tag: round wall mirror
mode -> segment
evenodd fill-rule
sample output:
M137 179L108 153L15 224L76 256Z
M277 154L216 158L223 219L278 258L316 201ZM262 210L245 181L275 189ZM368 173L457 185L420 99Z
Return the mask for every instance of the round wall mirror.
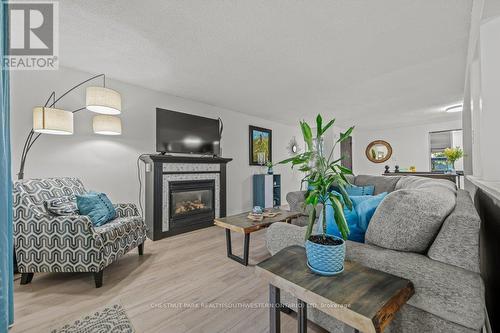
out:
M365 152L367 157L371 162L376 163L381 163L387 161L391 157L392 153L392 149L391 145L387 142L382 140L377 140L370 143L367 147Z

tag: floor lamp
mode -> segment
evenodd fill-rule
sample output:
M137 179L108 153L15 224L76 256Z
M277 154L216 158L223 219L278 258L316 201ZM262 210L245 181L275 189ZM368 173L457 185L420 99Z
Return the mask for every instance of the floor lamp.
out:
M19 171L17 175L19 179L23 179L26 160L29 152L33 145L42 134L65 135L73 135L73 114L85 109L100 114L93 117L93 129L94 133L104 135L120 135L122 130L121 119L115 116L121 113L121 95L117 91L107 88L105 74L99 74L85 80L72 87L57 98L55 92L53 91L43 106L36 106L33 110L33 127L30 131L24 143L21 159ZM74 90L91 81L102 78L103 82L102 86L90 86L86 88L86 105L73 111L69 111L57 108L55 104Z
M42 134L65 135L73 135L73 114L86 109L99 114L93 117L93 129L94 133L104 135L120 135L122 130L121 119L115 116L121 113L121 95L116 91L106 87L105 74L100 74L89 78L77 84L56 98L55 90L52 92L43 106L34 107L33 112L33 127L30 131L24 143L21 159L19 171L17 175L19 180L24 179L24 169L28 153L33 145ZM56 108L56 104L69 93L89 82L102 77L103 82L102 86L90 86L86 88L86 106L72 111L68 111ZM14 249L14 272L17 272L17 262Z

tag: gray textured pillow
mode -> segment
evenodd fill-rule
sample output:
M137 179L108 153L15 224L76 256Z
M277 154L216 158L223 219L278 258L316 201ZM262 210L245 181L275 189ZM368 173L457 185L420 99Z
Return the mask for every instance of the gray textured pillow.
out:
M44 204L48 212L52 214L57 216L61 216L78 215L79 211L77 207L76 200L75 196L66 196L57 198L50 199L45 201Z
M442 179L434 179L415 176L400 177L402 178L396 183L395 190L406 189L425 189L431 187L442 187L451 191L456 195L457 191L456 185L452 182L448 180Z
M385 199L381 202L370 222L365 237L367 242L385 248L401 251L424 253L429 247L439 231L442 224L446 217L450 214L454 207L456 202L456 198L454 193L448 189L439 186L422 189L406 189L398 190L388 194Z

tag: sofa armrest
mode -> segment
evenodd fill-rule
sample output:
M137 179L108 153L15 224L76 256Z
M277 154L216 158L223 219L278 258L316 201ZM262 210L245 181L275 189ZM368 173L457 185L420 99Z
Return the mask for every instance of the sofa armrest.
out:
M125 217L140 216L139 212L136 205L131 203L120 203L116 204L113 204L117 214L116 217L118 218Z
M293 191L295 192L290 192L286 194L286 199L289 205L291 211L305 212L305 205L304 207L305 195L306 191Z
M479 274L459 267L433 260L422 254L395 251L372 245L346 241L346 259L358 262L366 266L408 279L413 282L415 289L415 295L407 302L412 306L450 321L478 331L484 323L484 288L482 280Z
M304 240L306 231L306 227L303 227L291 224L283 223L277 222L279 223L274 223L267 229L266 234L266 243L268 251L273 255L280 251L280 250L289 246L296 245L304 246Z

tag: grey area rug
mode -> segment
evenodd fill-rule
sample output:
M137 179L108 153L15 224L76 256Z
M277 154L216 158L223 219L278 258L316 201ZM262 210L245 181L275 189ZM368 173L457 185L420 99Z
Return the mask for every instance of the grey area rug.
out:
M81 319L76 321L71 324L67 324L60 328L51 331L51 333L127 333L134 333L135 331L130 321L121 305L117 304L105 307L96 311L91 314L87 315Z

